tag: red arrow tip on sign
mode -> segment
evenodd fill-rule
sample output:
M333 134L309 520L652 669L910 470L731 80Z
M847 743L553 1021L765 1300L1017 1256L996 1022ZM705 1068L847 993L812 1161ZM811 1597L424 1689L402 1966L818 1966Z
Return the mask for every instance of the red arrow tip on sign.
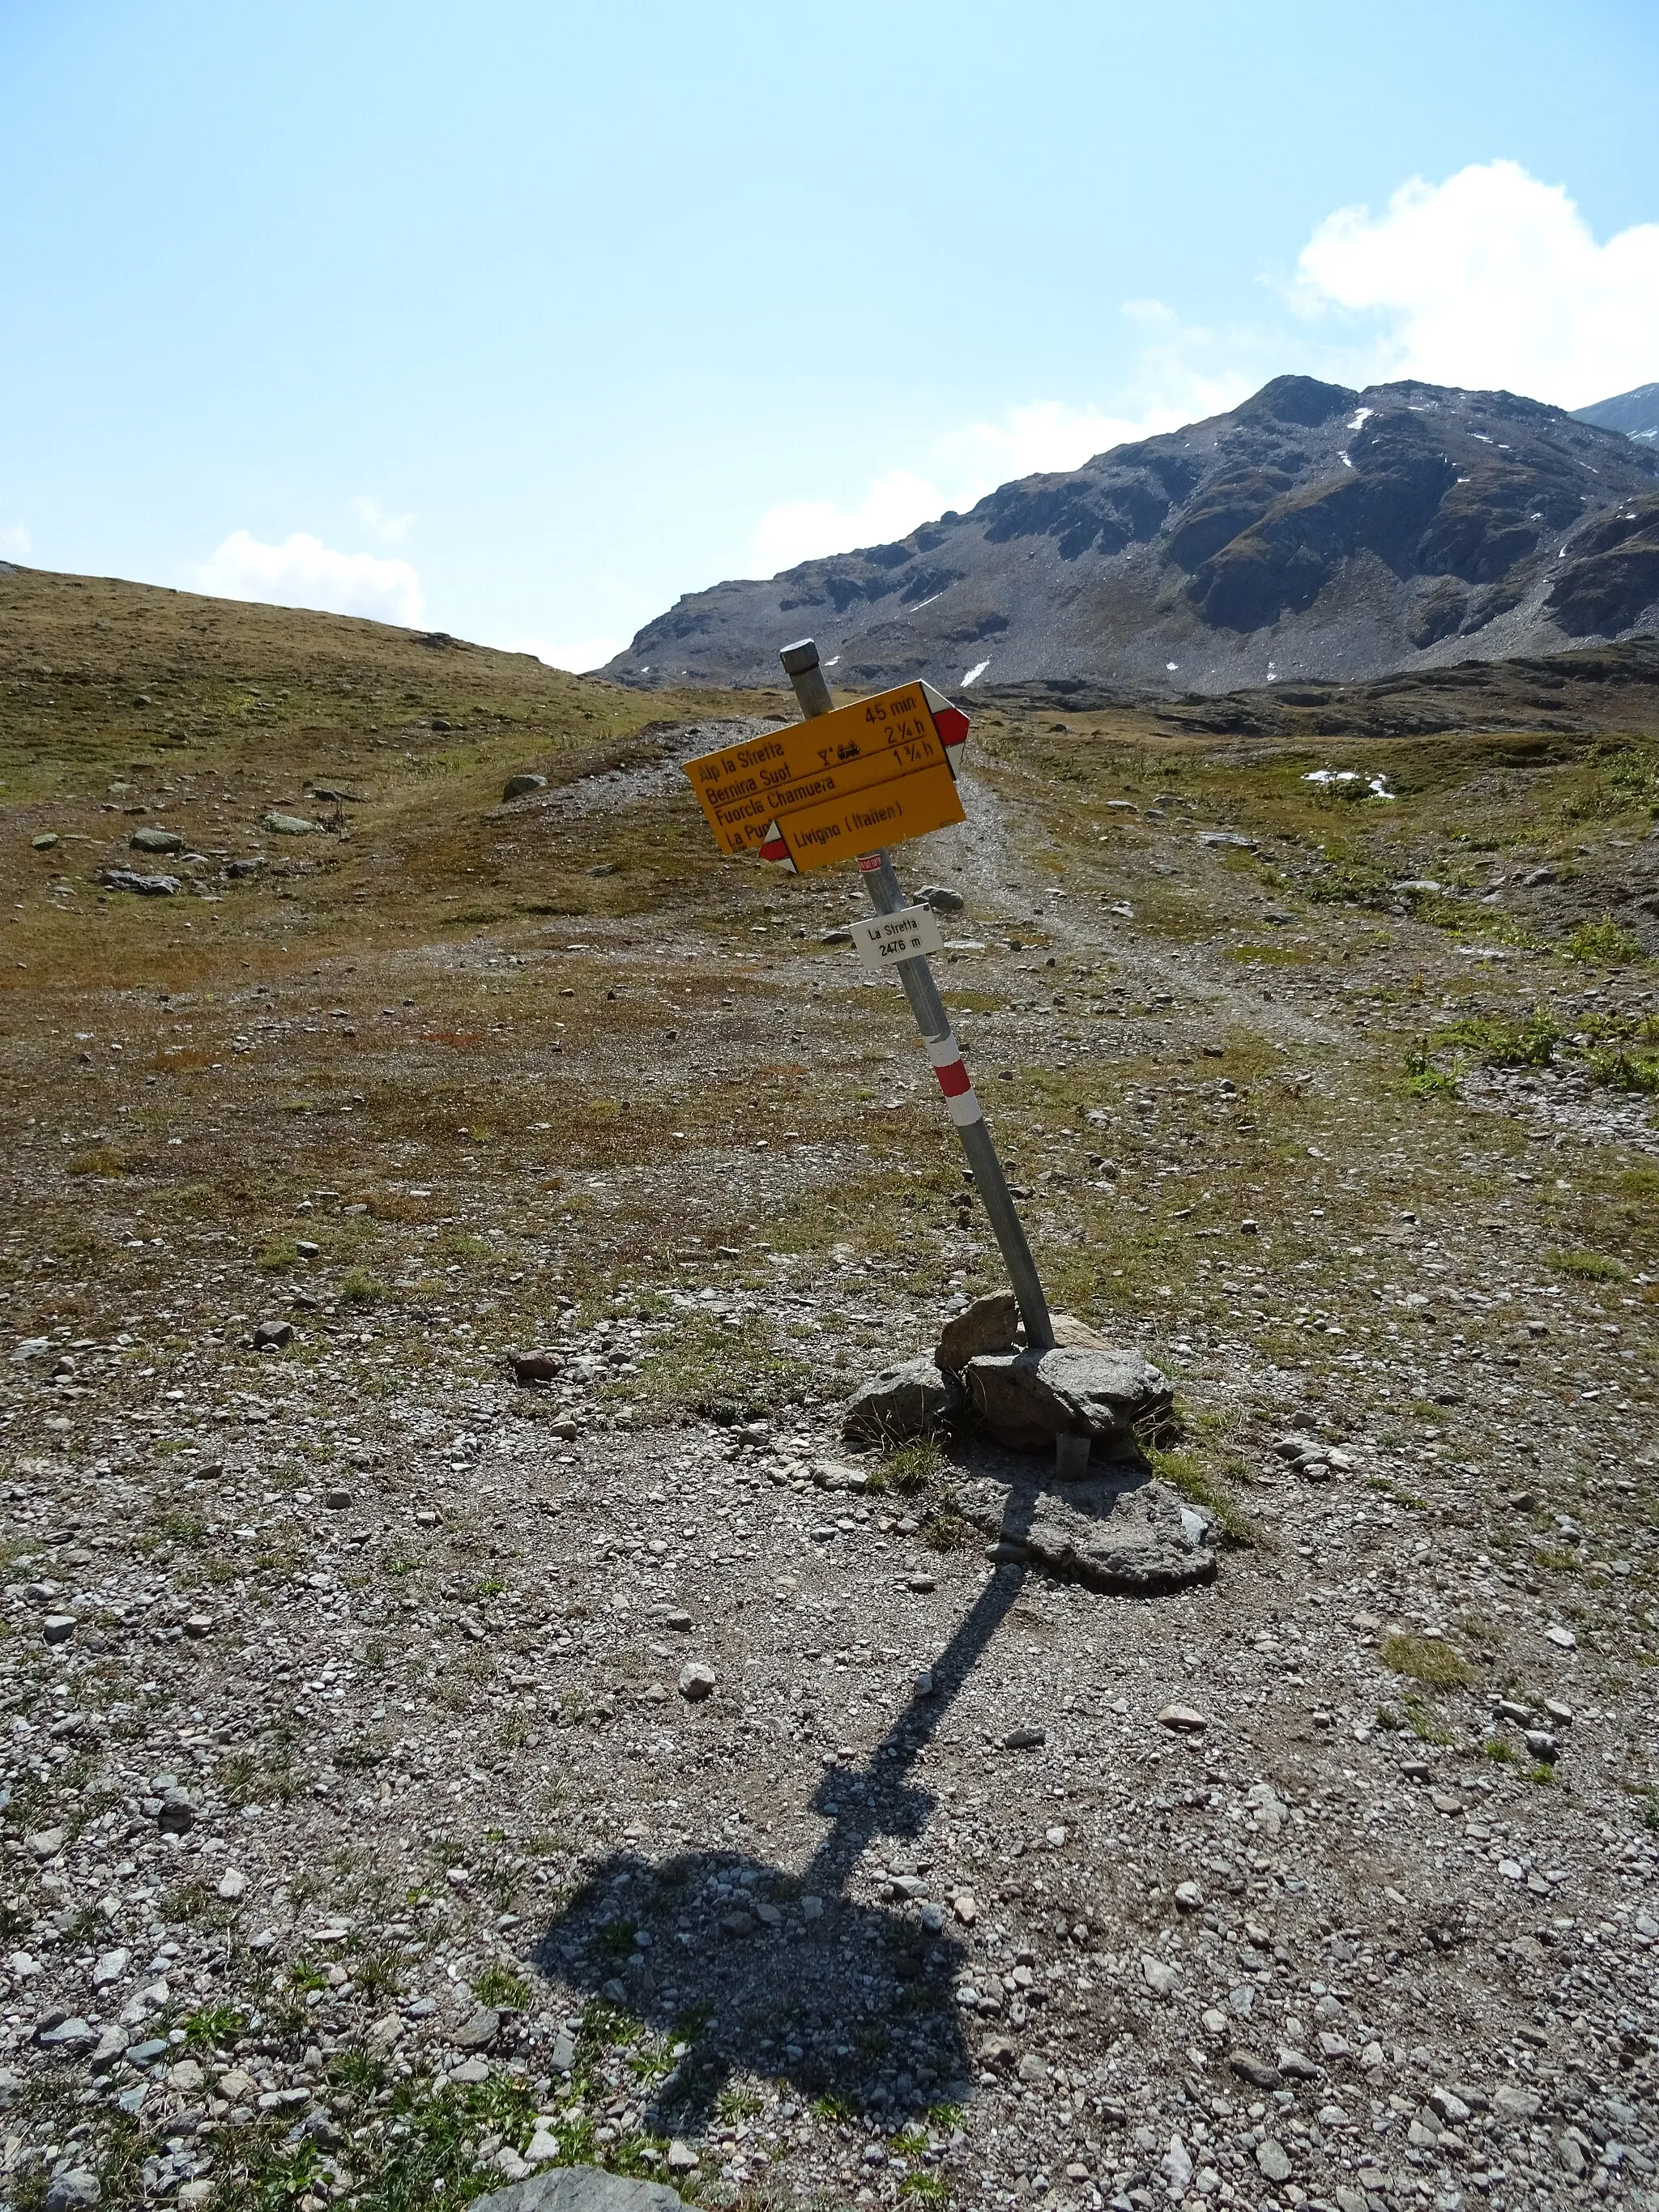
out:
M958 708L947 705L935 711L933 718L942 744L948 748L963 743L969 735L969 723L968 716Z

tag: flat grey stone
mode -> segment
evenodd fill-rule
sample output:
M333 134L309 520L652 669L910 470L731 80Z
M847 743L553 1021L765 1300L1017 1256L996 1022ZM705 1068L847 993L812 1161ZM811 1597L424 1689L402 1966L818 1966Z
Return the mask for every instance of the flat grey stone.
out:
M179 889L179 878L171 874L160 873L150 875L124 868L110 868L102 872L100 880L107 889L130 892L142 896L173 896Z
M180 834L159 826L144 826L137 830L130 840L130 848L143 852L158 854L179 852L183 849L184 839Z
M1268 2180L1274 2183L1281 2183L1288 2179L1292 2171L1291 2161L1285 2149L1275 2138L1269 2137L1255 2148L1255 2158L1259 2169Z
M1173 1399L1169 1380L1138 1352L1060 1345L1050 1350L982 1353L969 1360L963 1377L973 1412L998 1441L1013 1449L1048 1449L1057 1434L1082 1434L1109 1445L1129 1445L1137 1423L1167 1412Z
M627 2178L590 2166L553 2167L475 2200L472 2212L682 2212L683 2201L675 2191L662 2184Z
M47 2185L45 2200L46 2212L82 2212L82 2208L96 2207L101 2200L101 2185L95 2175L84 2168L75 2168L52 2179Z
M502 794L503 801L511 801L531 794L547 787L548 779L544 775L532 772L520 772L509 776L504 784Z
M957 1490L958 1509L969 1522L994 1540L993 1559L1030 1565L1057 1577L1103 1590L1151 1594L1191 1587L1213 1580L1217 1562L1206 1525L1174 1492L1158 1481L1095 1473L1054 1492L1043 1475L1003 1482L985 1477L964 1481Z
M937 1366L945 1373L959 1373L975 1355L1013 1349L1021 1322L1018 1304L1012 1293L1003 1292L979 1297L944 1325L934 1356Z
M962 1388L953 1376L942 1373L932 1357L921 1357L887 1367L860 1387L847 1408L842 1425L843 1435L850 1441L896 1442L927 1435L960 1416L966 1407Z
M184 1835L194 1825L197 1816L196 1809L187 1794L181 1789L172 1787L164 1791L161 1809L156 1816L158 1827L165 1834Z
M494 2008L480 2007L474 2011L455 2033L451 2039L455 2048L469 2051L483 2051L494 2043L501 2030L501 2016Z

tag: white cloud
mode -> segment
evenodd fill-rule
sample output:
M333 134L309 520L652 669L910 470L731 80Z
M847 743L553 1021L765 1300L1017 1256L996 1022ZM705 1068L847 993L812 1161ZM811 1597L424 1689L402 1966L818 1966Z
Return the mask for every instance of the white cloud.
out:
M1221 343L1208 331L1182 325L1162 302L1144 300L1126 303L1122 310L1142 339L1139 362L1119 412L1042 398L1010 408L998 419L964 423L936 437L918 469L896 468L872 481L860 498L784 502L766 510L752 534L751 548L758 574L770 574L810 558L894 540L946 510L965 511L1000 485L1030 474L1070 471L1114 447L1166 432L1235 404L1261 380L1236 368L1212 374L1196 365L1206 351L1247 349L1251 339L1237 334Z
M383 543L399 544L405 538L419 520L418 515L413 513L398 516L387 515L374 495L359 495L352 499L350 506L361 522Z
M28 555L32 544L31 534L27 526L20 522L0 529L0 557L9 557L22 560Z
M938 438L928 458L928 474L897 468L872 481L862 497L845 505L829 500L779 503L766 511L753 532L752 551L762 574L772 574L811 558L895 540L949 509L966 510L998 485L1031 473L1068 471L1113 446L1176 427L1192 414L1166 405L1138 417L1119 417L1046 400L1010 409L1000 421L968 423Z
M502 650L532 654L549 666L577 673L591 672L603 665L629 641L624 637L598 635L562 643L537 639L513 640L499 648Z
M419 626L425 605L417 571L405 560L332 550L311 535L295 532L280 545L263 544L241 529L226 538L195 574L202 588L216 595L367 617L409 627Z
M1504 388L1573 408L1608 397L1659 375L1659 223L1633 226L1600 245L1564 186L1547 185L1510 160L1468 167L1436 186L1416 178L1397 191L1380 216L1360 205L1338 210L1320 225L1298 258L1294 301L1306 315L1373 318L1370 330L1356 329L1351 380L1360 383L1405 376L1480 389Z
M976 422L947 434L940 442L943 452L957 464L966 505L998 485L1030 474L1071 471L1109 448L1176 427L1191 417L1176 407L1163 406L1135 416L1107 415L1092 409L1075 409L1054 401L1038 401L1009 410L1000 422Z
M831 501L785 502L773 506L762 518L753 534L754 552L766 574L786 568L808 559L854 547L885 543L902 536L950 504L932 483L913 472L896 469L872 483L860 501L848 507Z
M893 540L948 509L965 510L997 485L1031 473L1073 470L1098 453L1231 409L1273 375L1295 370L1358 386L1403 376L1480 388L1504 387L1570 407L1586 404L1659 376L1659 223L1634 226L1600 245L1565 188L1542 183L1511 161L1468 167L1437 185L1417 179L1403 185L1378 216L1362 205L1337 210L1317 227L1298 258L1292 283L1269 284L1280 313L1218 331L1188 324L1154 298L1125 301L1121 311L1139 342L1132 369L1108 406L1036 399L937 435L924 450L841 498L785 501L766 510L751 535L754 572L765 575L810 558Z

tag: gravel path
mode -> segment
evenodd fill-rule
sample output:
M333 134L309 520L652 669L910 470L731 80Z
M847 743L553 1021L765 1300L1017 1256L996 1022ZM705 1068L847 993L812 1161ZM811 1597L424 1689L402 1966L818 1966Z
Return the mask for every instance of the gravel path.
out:
M986 1247L969 1221L941 1231L931 1298L906 1289L906 1259L769 1249L722 1273L714 1237L681 1251L693 1194L732 1190L738 1154L618 1162L571 1178L591 1216L655 1209L650 1294L546 1301L547 1383L515 1389L495 1340L271 1300L269 1351L224 1313L258 1280L179 1234L167 1296L199 1316L183 1362L161 1357L159 1317L73 1335L10 1308L0 1691L9 1729L0 1961L0 2205L410 2205L454 2202L556 2158L658 2173L707 2203L1127 2207L1659 2206L1653 2079L1659 2039L1651 1344L1637 1290L1550 1274L1539 1244L1459 1196L1494 1144L1517 1193L1612 1143L1653 1157L1651 1109L1534 1074L1471 1077L1454 1153L1370 1127L1366 1048L1328 980L1252 980L1108 909L1161 888L1144 863L1070 854L1056 899L989 780L969 780L971 833L934 841L929 870L967 895L949 983L1000 1000L963 1017L976 1068L1136 1066L1138 1089L1045 1136L1007 1125L1045 1249L1060 1251L1091 1192L1128 1240L1174 1176L1208 1252L1203 1281L1118 1322L1178 1376L1194 1434L1224 1443L1237 1487L1214 1512L1214 1581L1161 1597L1112 1596L1000 1554L983 1515L1010 1470L972 1439L895 1462L841 1443L839 1370L781 1384L766 1419L653 1418L651 1384L694 1329L819 1343L862 1317L884 1353L924 1349ZM1257 1223L1203 1213L1206 1153L1240 1151L1248 1094L1295 1102L1298 1141ZM731 959L732 1055L854 984L815 960L747 969ZM662 800L711 724L666 730L661 761L543 794L514 813L577 819ZM669 918L647 945L585 922L624 994L708 949ZM934 1109L884 1001L859 998L848 1023L894 1053L894 1111ZM804 1140L744 1186L744 1212L846 1170ZM575 1080L646 1060L600 1010L558 1064ZM1456 957L1404 926L1388 977ZM1185 836L1166 872L1201 896L1214 856ZM497 957L477 947L413 955L469 981ZM1248 1018L1257 1073L1218 1071Z

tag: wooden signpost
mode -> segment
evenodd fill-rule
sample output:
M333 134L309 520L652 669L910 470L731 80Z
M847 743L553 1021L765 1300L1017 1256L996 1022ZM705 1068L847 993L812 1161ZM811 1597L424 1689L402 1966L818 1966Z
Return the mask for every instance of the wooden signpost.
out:
M908 907L885 845L966 820L956 785L956 762L969 732L969 717L921 680L836 708L813 640L784 647L780 656L805 718L803 722L689 761L685 770L722 850L733 854L750 852L799 873L855 858L878 918L851 925L860 956L874 971L896 973L906 993L1007 1269L1030 1347L1045 1351L1055 1343L1052 1322L1030 1247L927 957L940 945L932 911Z

